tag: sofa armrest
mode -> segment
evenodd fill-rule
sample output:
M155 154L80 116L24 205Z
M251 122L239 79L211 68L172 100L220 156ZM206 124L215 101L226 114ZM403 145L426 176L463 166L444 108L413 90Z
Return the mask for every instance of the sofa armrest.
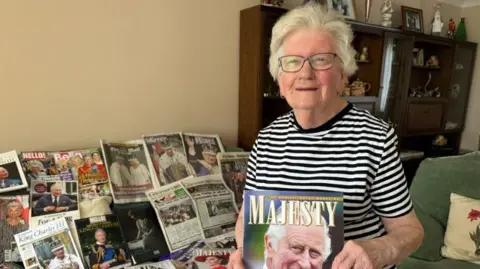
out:
M415 212L424 229L424 237L423 241L421 245L411 256L419 259L430 261L438 261L444 258L441 255L441 247L443 246L444 242L445 227L438 221L427 213L414 203Z

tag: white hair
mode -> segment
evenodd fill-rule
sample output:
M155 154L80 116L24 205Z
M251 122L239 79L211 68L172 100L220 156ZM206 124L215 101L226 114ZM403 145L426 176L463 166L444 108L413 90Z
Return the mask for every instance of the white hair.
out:
M279 242L282 238L286 236L286 225L270 224L266 233L265 234L268 238L273 250L278 251ZM325 262L331 253L331 238L330 238L328 225L324 217L321 215L322 226L324 233L324 243L323 245L322 258ZM283 219L283 213L282 206L279 206L275 213L278 219ZM265 246L264 257L266 263L268 256L268 252ZM305 216L305 213L302 211L298 211L299 217Z
M279 57L283 56L283 43L286 37L291 33L301 28L311 28L330 33L334 40L334 47L339 58L341 60L343 72L348 76L354 75L358 67L355 58L356 52L351 45L353 38L353 33L351 27L346 23L344 18L339 12L332 10L328 10L326 7L312 1L306 4L293 9L282 16L275 24L272 30L272 34L270 47L269 70L274 80L276 80L281 71L279 64Z

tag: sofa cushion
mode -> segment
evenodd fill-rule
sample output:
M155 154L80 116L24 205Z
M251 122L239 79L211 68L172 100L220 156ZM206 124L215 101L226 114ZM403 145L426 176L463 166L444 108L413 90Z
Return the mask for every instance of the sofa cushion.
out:
M412 182L410 189L411 196L414 203L415 210L420 212L421 215L420 220L424 228L426 238L423 242L421 247L412 255L426 260L437 260L441 258L441 248L443 245L443 235L446 228L449 213L450 201L450 193L453 192L476 199L480 199L480 179L480 168L480 152L474 152L459 156L435 158L426 158L420 165ZM440 235L440 226L442 226L442 235ZM432 251L436 253L429 253Z
M427 261L411 257L408 257L396 268L401 269L480 269L480 265L477 265L472 263L459 260L449 259L444 258L438 261Z
M475 263L480 264L480 198L479 200L452 193L451 196L451 202L447 227L444 239L444 245L441 250L443 256L459 260L463 260Z

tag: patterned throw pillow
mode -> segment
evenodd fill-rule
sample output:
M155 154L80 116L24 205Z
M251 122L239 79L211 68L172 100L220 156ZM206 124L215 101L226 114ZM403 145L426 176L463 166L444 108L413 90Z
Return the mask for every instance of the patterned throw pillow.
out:
M451 193L450 198L450 205L448 221L444 239L444 246L442 246L441 251L442 255L448 258L468 261L473 263L480 264L480 200L478 200L463 196L455 193Z

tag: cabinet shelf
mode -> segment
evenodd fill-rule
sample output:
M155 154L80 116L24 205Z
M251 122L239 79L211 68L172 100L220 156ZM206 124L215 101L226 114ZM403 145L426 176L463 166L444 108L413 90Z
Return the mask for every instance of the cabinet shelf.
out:
M349 83L358 79L371 85L366 96L343 96L342 98L359 108L367 110L373 115L393 124L398 136L400 149L429 147L433 136L444 133L450 133L454 144L463 129L476 56L477 43L462 41L387 27L346 19L354 32L353 48L360 52L363 47L368 47L368 60L364 61L356 60L358 71L349 79ZM251 149L261 128L290 109L286 100L277 95L278 87L269 74L268 63L272 27L287 10L263 5L257 5L240 11L239 101L238 146L247 150ZM425 61L435 54L441 66L413 65L414 49L423 49ZM412 88L424 88L426 84L428 89L439 89L440 97L409 97ZM450 99L452 87L460 87L455 99ZM445 130L448 122L456 123L455 129ZM264 96L264 91L274 95Z

